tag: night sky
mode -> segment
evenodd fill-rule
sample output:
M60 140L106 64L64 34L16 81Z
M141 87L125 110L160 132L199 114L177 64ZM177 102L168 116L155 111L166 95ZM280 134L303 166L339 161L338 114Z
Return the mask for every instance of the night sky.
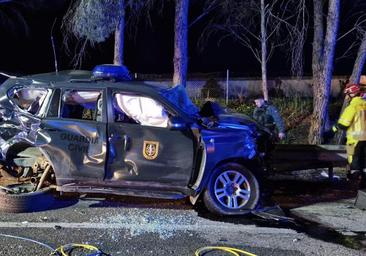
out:
M25 8L20 4L0 4L0 71L24 74L54 71L52 49L50 41L51 28L55 18L57 18L54 33L57 49L59 64L59 69L72 69L71 57L67 55L62 42L63 36L59 29L62 18L69 5L69 1L63 0L28 0L35 3L32 8ZM153 28L141 22L138 28L136 38L127 37L125 49L125 63L132 72L145 73L168 74L172 72L173 42L174 4L166 4L162 15L153 15L152 20ZM224 74L227 68L237 75L254 77L260 75L260 66L249 51L234 40L228 39L217 45L218 36L211 39L202 52L197 49L197 40L200 35L205 24L205 19L189 29L189 73L206 73L217 72ZM82 65L81 69L90 69L100 63L111 63L113 59L113 36L106 42L98 45L93 49L89 48L87 56ZM290 75L284 52L277 51L269 64L269 76L286 76ZM355 56L353 55L348 58L336 61L334 74L341 75L347 75L351 72ZM309 29L308 40L304 51L305 61L305 74L311 75L311 29ZM337 50L338 55L347 48L352 38L345 38L339 42ZM193 18L199 11L199 5L193 5L190 13ZM351 25L351 21L347 20L342 26L341 31L346 31ZM349 9L343 9L342 17L349 15ZM15 10L24 17L25 25L22 19L15 14Z

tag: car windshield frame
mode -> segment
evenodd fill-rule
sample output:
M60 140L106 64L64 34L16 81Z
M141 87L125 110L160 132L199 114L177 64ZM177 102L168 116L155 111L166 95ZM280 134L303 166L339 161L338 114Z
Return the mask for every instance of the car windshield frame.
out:
M172 88L166 88L159 90L159 95L161 96L172 105L181 112L183 112L185 115L195 119L200 118L199 111L200 111L199 107L192 102L187 93L186 90L183 85L179 85Z

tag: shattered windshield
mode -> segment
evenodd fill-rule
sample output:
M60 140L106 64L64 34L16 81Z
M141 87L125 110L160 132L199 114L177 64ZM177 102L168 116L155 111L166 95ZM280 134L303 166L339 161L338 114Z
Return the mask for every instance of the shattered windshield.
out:
M198 117L199 115L199 110L197 106L193 104L188 95L183 85L178 85L178 86L171 88L161 90L160 93L163 96L172 104L176 107L182 110L182 111L190 116L194 117Z
M48 90L43 88L15 88L9 92L9 96L12 101L13 102L21 109L28 112L29 113L34 115L38 113L48 93Z

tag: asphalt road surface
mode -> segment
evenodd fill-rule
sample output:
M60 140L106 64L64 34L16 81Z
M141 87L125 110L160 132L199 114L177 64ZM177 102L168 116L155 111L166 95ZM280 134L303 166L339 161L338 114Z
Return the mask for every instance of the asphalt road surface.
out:
M4 235L18 236L39 241L54 248L69 243L83 243L95 245L110 255L194 255L195 250L204 246L227 246L239 248L256 255L364 255L364 252L350 249L338 244L311 237L305 233L288 228L260 225L251 218L240 217L220 218L214 218L203 211L195 209L184 201L147 200L123 197L117 199L89 198L67 201L51 210L41 212L16 214L0 213L0 255L16 255L20 256L39 255L50 255L50 250L43 246L30 241L26 241ZM230 255L216 252L211 252L204 255Z

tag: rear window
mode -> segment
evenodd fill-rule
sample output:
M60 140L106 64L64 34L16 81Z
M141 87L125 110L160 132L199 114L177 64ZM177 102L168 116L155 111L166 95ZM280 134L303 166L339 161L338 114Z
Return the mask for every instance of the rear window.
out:
M70 90L65 90L62 96L62 102L61 117L64 118L85 120L102 121L102 95L101 91L92 91Z
M48 89L38 88L17 88L12 90L9 94L10 99L21 109L30 113L34 115L38 113L39 112L46 97L48 93Z

